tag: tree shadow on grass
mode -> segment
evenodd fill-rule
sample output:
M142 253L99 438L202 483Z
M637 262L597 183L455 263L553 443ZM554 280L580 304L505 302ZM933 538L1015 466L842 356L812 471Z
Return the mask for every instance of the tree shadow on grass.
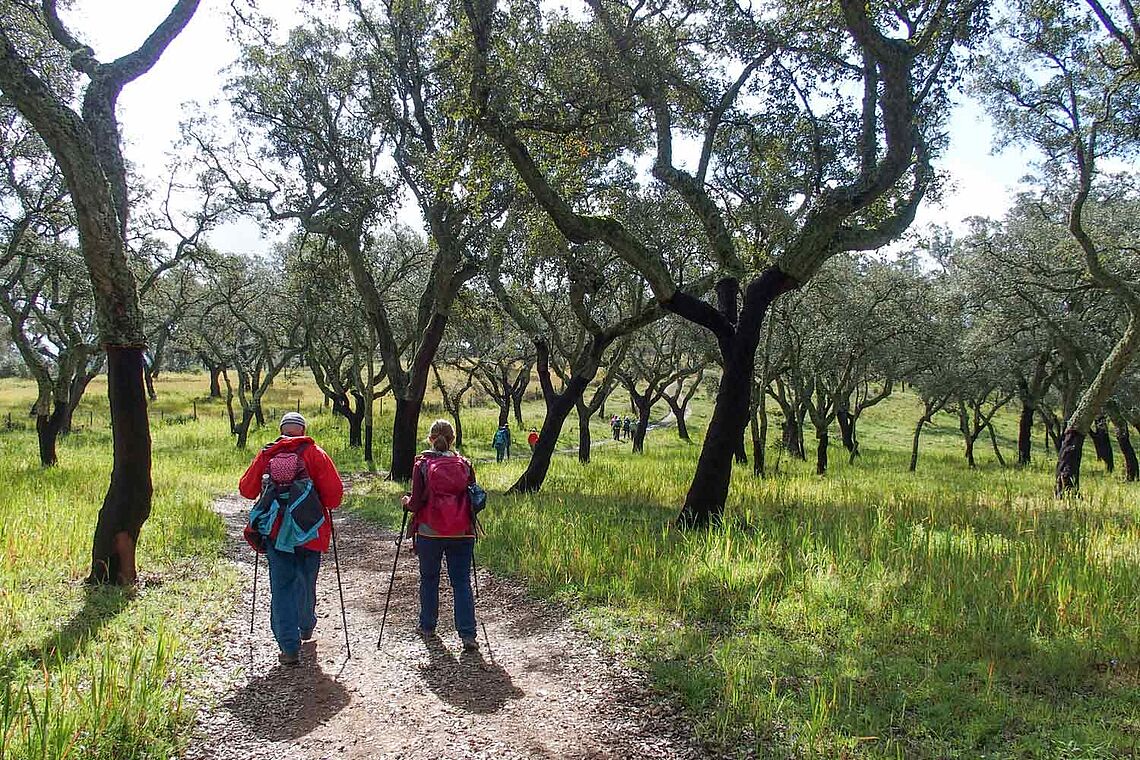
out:
M502 709L508 700L522 697L525 693L513 683L511 677L502 666L488 663L479 651L464 652L457 658L437 636L425 636L424 641L429 654L429 662L418 669L429 689L445 702L468 712L479 714L492 714Z
M255 736L271 741L293 741L308 734L329 720L349 704L350 696L343 686L310 661L300 667L277 666L262 676L254 679L223 701L223 706L248 727Z
M37 644L31 645L9 657L6 663L0 665L0 675L8 677L22 665L42 664L47 670L53 670L70 660L134 599L135 593L132 589L116 586L96 585L84 585L84 603L58 630L48 634Z

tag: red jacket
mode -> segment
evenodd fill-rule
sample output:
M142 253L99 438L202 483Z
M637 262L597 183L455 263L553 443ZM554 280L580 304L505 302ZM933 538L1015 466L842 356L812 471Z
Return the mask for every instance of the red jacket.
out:
M283 436L264 446L239 480L239 493L247 499L256 499L261 491L262 476L267 472L269 460L276 454L283 451L294 451L303 443L310 444L300 455L324 508L329 511L340 506L343 495L343 484L333 461L325 451L315 444L311 437L305 436L290 437ZM319 527L317 537L302 548L323 552L328 550L331 532L331 515Z

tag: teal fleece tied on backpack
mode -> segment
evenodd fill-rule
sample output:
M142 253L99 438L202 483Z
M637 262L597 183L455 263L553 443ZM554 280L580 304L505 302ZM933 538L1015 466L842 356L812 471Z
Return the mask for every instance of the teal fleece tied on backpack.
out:
M319 529L325 520L325 512L311 480L306 478L293 481L287 488L278 488L272 485L265 489L251 510L248 524L267 540L271 536L274 526L280 523L274 545L277 550L293 554L295 549L313 540L318 536Z

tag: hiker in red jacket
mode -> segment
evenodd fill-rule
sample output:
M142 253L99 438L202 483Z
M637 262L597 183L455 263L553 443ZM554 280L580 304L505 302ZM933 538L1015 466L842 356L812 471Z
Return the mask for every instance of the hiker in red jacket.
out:
M277 538L282 525L279 517L264 545L269 566L271 597L271 628L280 649L279 663L292 666L299 663L300 642L312 639L317 621L315 613L315 587L322 553L328 550L331 532L331 510L340 506L343 494L343 484L333 461L305 432L306 420L299 412L284 414L280 424L281 435L261 450L241 478L238 489L243 497L256 500L268 484L287 485L294 480L310 479L325 511L325 519L318 525L315 537L300 546L279 548Z
M432 447L418 456L414 462L411 493L403 497L403 507L414 515L411 529L420 565L420 615L417 631L424 636L434 636L438 615L441 562L445 557L454 599L454 621L465 651L477 651L475 610L471 584L471 577L475 537L470 497L468 486L476 482L471 463L452 449L455 433L451 423L445 420L437 420L431 426L429 438Z

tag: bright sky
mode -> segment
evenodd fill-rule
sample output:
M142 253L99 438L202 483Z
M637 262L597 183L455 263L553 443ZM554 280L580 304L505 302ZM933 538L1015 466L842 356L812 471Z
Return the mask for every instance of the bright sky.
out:
M153 70L125 88L120 100L120 116L127 158L152 182L161 184L188 102L205 107L221 95L222 70L232 61L237 51L227 38L229 0L205 0L185 31L174 41ZM1028 170L1028 155L1013 149L996 156L991 153L992 126L980 106L964 97L950 120L951 145L940 163L953 179L940 207L928 203L919 210L916 226L937 223L961 228L963 220L974 215L1000 216L1008 207L1022 177ZM64 16L72 31L93 46L100 60L108 60L135 48L168 12L173 0L78 0ZM218 248L233 252L264 252L271 244L252 221L230 225L214 233L213 242ZM304 0L272 0L273 13L286 27ZM261 1L263 10L270 7L267 0Z

